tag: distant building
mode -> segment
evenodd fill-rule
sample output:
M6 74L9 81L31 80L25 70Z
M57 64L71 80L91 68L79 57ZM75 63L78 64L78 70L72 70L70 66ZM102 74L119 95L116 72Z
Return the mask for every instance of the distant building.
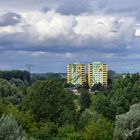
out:
M85 64L75 63L73 64L68 64L67 69L67 83L70 83L74 85L82 85L85 81L86 83L86 68Z
M108 82L108 70L107 65L100 62L93 62L93 63L88 65L88 82L90 87L94 85L95 84L101 83L103 86L107 86Z
M126 77L126 74L123 74L123 79L127 78Z

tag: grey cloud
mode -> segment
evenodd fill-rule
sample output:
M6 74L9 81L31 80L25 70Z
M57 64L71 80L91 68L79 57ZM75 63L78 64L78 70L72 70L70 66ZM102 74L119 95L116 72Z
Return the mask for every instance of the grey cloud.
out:
M56 10L56 12L58 12L65 15L79 15L83 13L103 14L113 14L121 16L128 16L135 17L139 19L140 17L139 12L140 14L140 1L138 0L134 0L130 1L126 0L61 0L61 2L58 6Z
M49 11L50 9L51 11L51 8L47 6L46 6L42 8L41 7L40 11L45 13Z
M87 43L82 45L78 47L75 47L75 44L71 44L66 41L65 43L56 45L58 44L57 43L52 45L47 45L47 43L40 44L37 42L34 41L36 40L32 38L32 40L28 39L31 37L27 34L23 33L15 33L17 34L12 34L0 36L0 46L5 46L0 48L0 52L5 51L16 51L14 52L21 51L27 51L32 52L36 51L41 52L50 52L55 54L56 53L64 53L68 52L75 53L83 52L85 53L86 51L90 52L94 51L96 53L103 53L103 52L107 54L110 53L115 53L117 54L124 53L128 54L131 53L132 49L128 50L126 48L128 44L122 40L112 42L112 44L110 44L107 42L102 42L98 40L94 41L92 39L85 40L82 36L81 39L77 37L77 39L83 40L84 42L87 41ZM49 41L51 42L55 42L58 40L53 40L53 39ZM136 52L140 52L139 48ZM74 43L75 40L71 41Z
M0 38L0 46L5 46L0 48L0 51L29 51L29 52L36 51L41 51L54 53L65 53L69 52L72 53L74 52L79 53L77 52L93 51L100 54L100 53L104 52L108 54L109 53L115 53L120 54L118 53L124 52L128 54L131 53L132 49L128 50L127 49L128 44L136 42L135 41L133 37L134 34L131 25L132 23L128 21L122 22L119 18L115 18L113 23L112 25L114 30L115 29L119 30L119 34L118 32L119 37L115 40L111 40L107 38L107 40L104 38L109 35L101 36L100 35L102 35L102 31L98 36L90 34L84 35L79 33L79 34L74 32L73 28L75 28L75 26L81 26L77 24L79 23L73 24L75 25L71 24L70 27L64 28L60 28L62 33L63 34L59 34L54 37L51 36L51 32L55 32L55 30L51 30L54 28L51 28L50 32L46 37L44 31L44 27L43 30L43 35L37 33L35 28L31 25L25 30L24 28L26 28L26 23L23 28L24 32L10 33L5 34L1 33ZM42 41L38 40L38 36L44 38ZM87 27L84 28L80 27L82 32L87 29L85 28ZM93 27L92 23L91 23L87 26L89 26ZM87 18L86 20L82 22L82 23L88 20L91 18ZM46 13L40 13L46 15ZM70 23L69 19L67 23ZM67 32L64 35L63 32ZM35 37L34 34L38 34ZM32 23L34 24L36 21ZM47 30L49 27L48 25ZM57 30L59 27L58 25ZM104 33L108 34L107 32Z
M56 12L58 12L65 15L79 15L79 14L91 11L91 6L89 2L89 0L70 0L64 1L66 0L61 0L61 4L56 8Z
M108 15L109 14L113 14L121 16L126 16L138 18L140 17L139 14L140 10L139 6L140 8L140 1L138 0L105 0L107 1L103 0L98 0L97 2L98 6L99 7L95 10L97 11L103 11L101 12Z
M136 0L131 1L125 0L60 0L60 1L58 4L56 0L53 1L56 2L57 8L55 10L60 13L66 15L79 15L83 13L87 13L102 14L113 14L129 16L133 16L137 18L139 17L140 8L140 1Z
M4 10L7 6L7 8L20 10L20 9L24 11L25 9L30 11L34 10L41 9L41 11L46 12L51 9L53 9L62 14L67 15L79 15L83 13L105 14L113 14L129 16L133 16L137 18L140 18L139 14L140 10L140 1L138 0L58 0L60 1L56 0L23 0L17 1L19 0L8 0L6 1L2 1L0 6L1 10L4 6ZM42 7L44 8L41 8Z
M84 62L88 62L96 60L102 61L111 64L116 63L116 67L119 70L123 69L123 63L131 67L134 61L137 65L139 62L139 58L140 50L139 46L140 42L140 38L135 38L134 35L133 23L130 21L122 22L121 17L125 16L137 18L139 17L139 6L140 2L135 0L134 1L124 0L98 0L96 1L92 0L86 1L88 0L60 0L60 6L58 3L56 10L58 12L65 15L79 15L88 12L92 15L94 13L95 15L99 13L101 16L101 18L107 15L114 17L117 17L111 25L112 27L111 33L118 34L119 37L114 39L115 40L104 41L104 37L100 36L96 38L91 35L87 35L75 34L70 30L68 30L68 36L67 34L63 36L61 34L53 38L49 35L56 30L50 30L49 34L45 37L43 42L39 42L37 36L32 36L37 33L33 31L35 26L29 25L29 31L25 26L24 32L18 33L0 34L0 52L5 51L6 54L8 51L12 52L11 55L12 56L16 58L12 61L8 58L10 55L8 55L5 57L0 56L1 57L0 61L4 63L9 63L13 65L22 64L21 62L29 61L32 63L44 64L46 64L45 71L49 66L49 64L57 64L58 60L62 62L62 68L66 68L63 66L70 62L77 61ZM30 58L30 53L35 52L43 52L50 52L53 54L64 54L68 52L72 54L74 53L77 58L66 59L68 58L59 59L59 56L52 55L51 59L46 56L46 58L38 59L34 60ZM21 17L20 14L16 21L11 18L11 16L6 16L5 21L1 26L14 25L20 22ZM19 56L19 59L15 54L19 51L25 51L29 52L29 57ZM45 16L50 9L46 7L40 10L46 13L43 13ZM101 25L104 26L108 23L103 23L103 25L100 21L96 23L99 24L99 29ZM55 66L54 70L58 70ZM66 31L61 30L62 33ZM39 17L38 20L42 20ZM71 28L75 28L72 25ZM106 33L106 37L107 35L110 33ZM138 67L135 68L138 70ZM90 19L88 19L90 23ZM67 28L64 29L67 30ZM40 71L40 69L37 70Z
M22 18L20 14L15 13L11 12L7 12L9 13L5 13L5 14L0 16L0 26L6 26L11 25L15 25L20 22L21 18Z
M119 13L132 12L137 10L138 8L139 10L140 2L137 0L130 1L126 0L121 0L113 1L115 0L111 1L113 0L108 0L104 6L105 8L106 6L106 11L108 12L112 12L117 13L118 12Z

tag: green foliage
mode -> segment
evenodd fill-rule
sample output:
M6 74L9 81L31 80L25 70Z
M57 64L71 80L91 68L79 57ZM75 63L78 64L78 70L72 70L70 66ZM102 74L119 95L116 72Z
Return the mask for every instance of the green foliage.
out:
M58 133L56 137L56 140L79 140L81 136L78 132L75 131L77 130L75 130L73 125L72 125L67 124L63 126L58 129Z
M92 121L95 120L97 121L97 118L98 120L101 116L98 114L96 114L98 113L94 111L94 112L91 111L86 109L82 114L80 118L79 117L78 127L79 129L83 129L84 127Z
M2 79L0 79L0 97L2 98L5 103L11 103L15 105L16 105L20 104L23 96L21 92L18 91L17 86L16 88L13 84L12 86L11 83L6 80Z
M31 74L31 83L34 83L38 81L39 80L55 80L59 81L63 86L64 84L64 88L65 88L70 85L67 85L66 81L67 81L65 77L63 77L63 75L59 73L47 73L45 74Z
M0 71L0 78L8 80L11 80L13 78L17 79L21 79L22 81L26 81L30 82L30 73L27 71L13 70L11 71Z
M13 114L13 115L17 121L28 134L32 135L36 135L36 133L38 130L37 126L35 125L37 125L31 114L28 112L23 112L21 111L16 107L12 105L8 105L6 108L5 112L7 115L12 114Z
M85 81L82 85L82 88L88 90L89 89L89 85L87 80L86 83Z
M127 75L125 79L119 79L113 83L113 88L107 93L109 94L104 93L104 91L101 92L97 94L99 95L94 95L92 99L92 104L91 106L92 110L96 110L97 112L102 114L110 120L115 121L115 119L116 115L117 115L128 112L129 108L132 104L140 102L140 94L139 75L135 74L131 76L129 75Z
M23 81L20 79L18 79L12 78L10 81L11 84L16 86L17 87L24 87L25 85L24 81Z
M63 84L63 87L66 88L71 88L76 86L74 85L69 83L69 85L66 80Z
M27 135L26 134L20 125L19 127L18 124L15 119L12 115L7 116L3 115L0 119L0 139L3 140L23 140L25 139Z
M111 86L112 86L114 78L115 80L117 76L118 78L119 74L118 74L114 71L113 70L109 70L108 73L108 85Z
M44 122L40 127L37 133L37 137L36 135L37 139L44 140L54 140L56 136L57 132L58 126L52 122Z
M138 104L133 105L130 107L130 111L128 113L119 115L116 118L116 123L114 135L114 140L138 140L140 137L140 103Z
M111 106L110 102L105 95L103 95L99 93L98 95L94 95L92 98L92 103L90 108L92 109L90 110L96 110L98 113L103 114L103 115L111 120L115 120L115 113L116 115L115 111L114 106Z
M46 75L46 79L49 80L57 80L61 79L61 76L59 74L55 73L47 73Z
M68 92L62 87L70 87L74 85L68 85L65 78L61 78L60 74L55 74L51 73L38 75L34 74L32 76L32 82L36 82L32 86L28 87L29 86L26 82L29 75L24 73L14 71L13 73L7 72L0 73L0 77L4 76L3 77L8 80L0 79L0 139L9 140L34 140L30 137L34 137L38 140L112 140L113 134L113 129L112 124L116 123L115 127L114 140L135 140L139 139L140 130L139 125L140 127L140 103L133 106L130 105L140 102L140 86L139 81L140 79L139 74L127 74L125 78L123 78L115 73L111 71L109 77L111 81L110 86L105 88L99 84L94 86L95 89L99 91L97 95L89 95L88 88L88 83L84 83L81 87L81 85L76 87L81 91L81 96L74 95L70 90L70 88L67 88ZM27 133L29 137L27 137Z
M48 74L47 72L45 76L46 80L56 80L62 84L65 89L64 85L65 86L64 82L65 84L67 80L65 79L67 78L63 78L60 73L53 73L49 72ZM72 86L71 84L70 86ZM66 84L66 86L67 86L67 85Z
M84 89L81 90L80 98L80 102L81 110L84 110L89 107L91 99L90 101L90 95L88 91Z
M93 91L97 91L95 90L99 91L103 91L104 90L104 86L100 83L96 84L90 89Z
M31 110L36 120L40 121L44 121L48 120L59 123L73 122L75 119L75 107L73 102L71 98L69 97L68 96L60 83L54 80L50 80L46 81L39 81L34 84L33 85L29 90L25 102L27 104L27 108L29 107Z
M104 117L100 117L99 119L91 121L85 128L83 132L83 139L86 140L112 140L113 135L113 131L112 126Z
M1 99L0 100L0 118L5 111L5 107Z
M39 80L46 80L46 78L45 74L31 74L31 83L34 83Z
M79 123L78 125L81 130L82 128L83 136L83 140L112 140L113 134L113 128L110 122L105 119L106 118L94 111L95 112L93 112L89 110L87 110L83 112L80 118Z
M6 81L8 80L0 79L0 97L4 98L12 95L17 93L17 91L16 87L11 85L10 82Z

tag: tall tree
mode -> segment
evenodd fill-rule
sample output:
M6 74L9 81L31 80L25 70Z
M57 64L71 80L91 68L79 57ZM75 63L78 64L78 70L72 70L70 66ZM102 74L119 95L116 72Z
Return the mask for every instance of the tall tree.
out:
M81 110L84 110L89 107L90 103L90 95L88 91L84 89L81 90L80 98L80 102Z
M3 103L2 99L0 99L0 118L5 111L5 105Z
M21 92L20 93L18 89L15 85L11 85L11 83L6 80L2 79L0 79L0 96L3 100L5 103L11 103L16 105L20 104L23 96Z
M73 122L75 118L75 106L72 99L67 95L66 91L65 91L60 83L54 80L50 80L46 81L39 81L34 84L33 85L29 90L27 96L25 100L26 105L31 109L34 116L36 120L41 121L49 120L51 121L60 123Z
M90 87L87 81L83 83L82 86L83 89L89 90L89 86Z

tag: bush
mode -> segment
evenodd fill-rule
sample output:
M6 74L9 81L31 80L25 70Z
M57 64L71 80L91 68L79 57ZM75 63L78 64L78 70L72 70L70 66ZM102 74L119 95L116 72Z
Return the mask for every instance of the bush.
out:
M11 115L7 116L3 115L2 116L0 119L0 139L3 140L22 140L26 138L27 136L25 132L24 131L21 126L18 126L18 124L14 117Z
M140 137L140 103L133 105L130 107L130 111L128 113L119 115L116 118L116 124L114 134L114 140L138 140Z

